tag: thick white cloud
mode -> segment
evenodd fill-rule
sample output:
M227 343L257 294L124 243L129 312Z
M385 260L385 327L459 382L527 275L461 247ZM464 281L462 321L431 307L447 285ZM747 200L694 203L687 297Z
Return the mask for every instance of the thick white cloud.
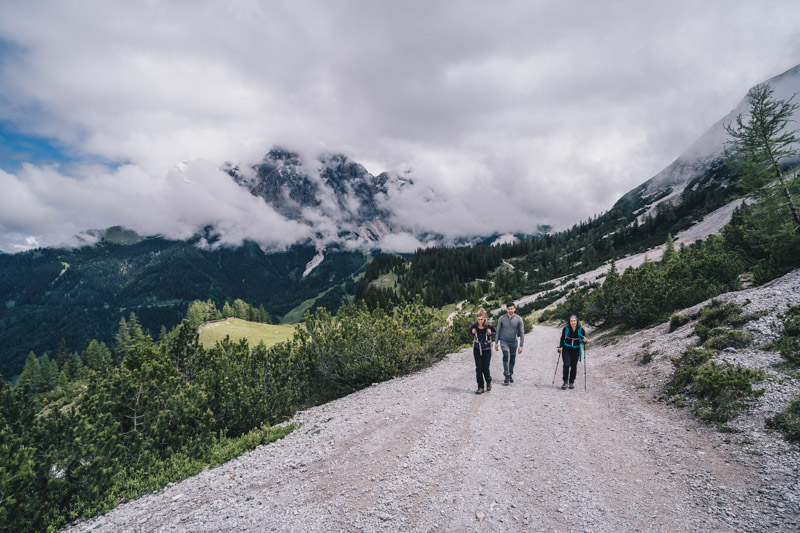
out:
M207 226L213 226L219 235L216 245L237 245L247 238L267 249L280 249L311 237L310 228L283 218L261 200L233 182L228 175L206 161L199 160L168 172L165 178L154 178L132 165L122 167L112 173L104 172L94 174L86 168L87 175L80 178L59 174L54 168L26 165L17 176L0 171L0 190L10 192L0 196L0 249L11 251L42 245L74 242L70 237L86 229L100 229L115 225L123 225L145 235L159 234L176 239L188 239Z
M13 175L1 174L0 248L7 249L31 237L52 244L56 234L117 223L179 236L212 219L236 242L248 216L260 224L284 228L264 238L276 245L305 236L304 229L286 222L210 178L214 171L191 178L211 190L206 194L183 187L171 168L180 160L256 162L271 145L280 144L309 154L327 150L342 152L376 172L414 170L413 179L445 200L432 214L412 198L395 197L399 218L433 232L456 236L482 225L500 232L528 231L539 222L563 227L609 208L620 195L658 172L739 102L749 87L800 63L796 0L677 2L503 2L239 1L227 2L7 1L0 5L0 119L27 133L52 137L73 156L122 164L118 169L27 167ZM220 207L203 204L217 193L224 199ZM207 208L199 212L190 210L192 201Z

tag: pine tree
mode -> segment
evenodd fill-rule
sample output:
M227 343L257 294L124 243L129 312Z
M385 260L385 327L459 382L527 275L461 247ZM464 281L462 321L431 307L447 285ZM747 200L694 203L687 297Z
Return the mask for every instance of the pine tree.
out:
M64 367L64 371L68 380L73 380L81 378L85 375L84 366L81 358L78 353L73 352L68 357Z
M738 115L734 124L729 124L724 127L732 139L726 143L734 152L727 154L729 162L743 169L743 185L751 191L762 189L776 179L781 189L795 225L795 231L800 231L800 217L787 184L787 179L782 168L782 163L797 156L798 152L797 146L798 142L797 130L788 130L788 125L799 105L792 102L794 96L785 101L773 98L774 90L769 84L762 84L752 88L747 97L750 105L747 122L742 115Z
M16 386L21 387L27 386L32 394L40 391L41 375L41 367L40 362L34 352L30 352L28 356L23 370Z
M121 317L116 335L115 336L115 346L118 353L122 359L128 354L132 344L132 340L130 334L129 327L124 317Z
M665 246L665 250L662 257L662 263L666 264L668 263L677 257L677 253L675 249L673 238L671 234L668 234L666 239Z
M54 360L50 360L47 354L44 354L41 359L40 364L41 373L40 374L40 392L46 392L56 388L58 377L58 363Z
M99 343L95 340L91 340L83 354L83 361L86 367L97 372L105 372L109 370L112 364L111 354L107 347L104 343Z
M66 362L69 355L66 344L66 339L62 338L59 344L59 348L58 348L56 361L59 369L63 368Z
M240 299L236 299L233 303L234 315L235 317L240 319L247 320L248 308L249 307L247 303Z
M63 389L67 387L69 381L66 373L65 370L61 370L58 375L57 384L57 386Z
M166 342L166 341L168 337L168 332L165 326L163 325L162 324L160 331L158 340L158 344L161 345Z
M36 529L31 520L31 511L29 507L35 476L34 448L27 447L8 425L0 413L0 528L19 531L28 531Z
M129 316L128 323L128 331L130 338L131 342L131 346L137 345L143 343L145 339L145 337L136 315L132 311Z

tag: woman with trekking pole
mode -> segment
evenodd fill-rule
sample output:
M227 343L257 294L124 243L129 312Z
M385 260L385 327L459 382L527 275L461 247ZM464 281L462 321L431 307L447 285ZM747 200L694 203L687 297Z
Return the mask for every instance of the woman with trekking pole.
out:
M491 350L492 335L495 335L495 328L488 321L486 312L482 307L477 314L476 321L470 328L470 333L473 337L473 353L475 362L476 376L478 387L476 394L481 394L485 392L491 391L492 387L490 372Z
M584 332L578 321L577 316L573 315L569 317L569 323L562 332L558 350L563 360L563 383L561 389L564 390L568 388L573 389L576 376L578 363L581 359L582 353L582 345L587 342Z

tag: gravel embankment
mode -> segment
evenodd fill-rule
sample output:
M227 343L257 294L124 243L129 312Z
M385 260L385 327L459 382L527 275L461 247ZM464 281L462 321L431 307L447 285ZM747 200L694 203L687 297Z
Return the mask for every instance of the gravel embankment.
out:
M552 384L559 330L538 326L526 338L525 352L519 356L514 385L503 387L501 355L494 351L491 373L498 382L490 393L476 397L472 351L464 350L424 371L383 383L295 415L302 427L281 441L259 448L231 462L119 507L106 516L75 525L70 531L534 531L798 531L798 450L763 429L763 417L784 405L798 385L796 377L768 383L769 392L733 423L742 433L724 434L693 419L687 409L675 409L653 399L669 370L668 356L692 340L689 325L669 335L663 325L603 347L591 345L588 355L588 393L585 389L582 363L576 389L564 391ZM738 294L755 306L800 301L800 270L774 284ZM646 342L657 354L650 365L639 365L634 359Z

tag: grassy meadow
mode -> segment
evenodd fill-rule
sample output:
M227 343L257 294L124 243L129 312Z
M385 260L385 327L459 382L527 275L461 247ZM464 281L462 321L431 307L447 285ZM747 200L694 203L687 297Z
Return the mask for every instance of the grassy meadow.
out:
M279 325L251 322L236 318L229 318L222 321L209 322L200 327L200 341L204 348L210 348L229 335L232 341L237 341L245 337L251 346L255 346L262 341L268 347L280 342L290 339L294 332L296 324L286 325Z

